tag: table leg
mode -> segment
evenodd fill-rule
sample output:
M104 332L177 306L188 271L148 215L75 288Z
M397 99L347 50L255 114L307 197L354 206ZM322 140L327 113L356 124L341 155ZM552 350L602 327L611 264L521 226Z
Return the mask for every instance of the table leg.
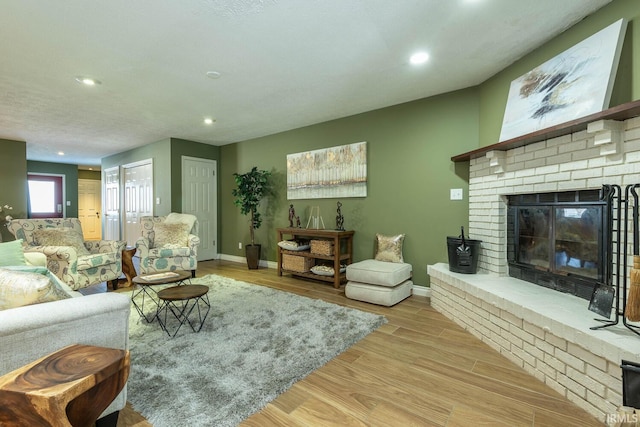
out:
M159 298L157 296L157 291L149 286L138 285L139 287L136 293L136 289L132 290L131 300L135 308L141 317L145 319L149 324L156 318L160 302ZM145 299L150 299L154 305L155 305L156 309L152 316L147 316L144 312ZM142 299L139 305L137 299ZM155 295L155 299L152 293L152 291ZM141 296L141 298L137 297Z
M181 301L180 307L175 301L169 300L161 300L157 315L158 321L162 329L171 337L175 337L181 327L184 323L188 323L192 330L197 333L201 330L208 315L211 308L207 293L202 296ZM172 335L168 329L167 323L167 317L169 311L179 323L178 326ZM198 316L198 323L193 324L189 317L196 307ZM202 316L201 301L206 308L206 312Z

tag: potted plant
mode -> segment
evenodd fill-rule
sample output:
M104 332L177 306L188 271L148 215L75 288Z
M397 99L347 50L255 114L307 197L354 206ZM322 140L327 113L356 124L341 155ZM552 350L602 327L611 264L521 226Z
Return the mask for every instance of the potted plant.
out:
M266 194L270 172L263 170L258 170L257 167L253 167L250 172L243 174L234 173L234 177L237 188L233 189L232 193L235 198L234 204L239 207L243 215L250 215L249 225L251 245L245 245L245 251L247 263L249 269L257 269L260 257L261 245L255 243L255 235L254 231L261 226L262 219L258 209L260 202Z

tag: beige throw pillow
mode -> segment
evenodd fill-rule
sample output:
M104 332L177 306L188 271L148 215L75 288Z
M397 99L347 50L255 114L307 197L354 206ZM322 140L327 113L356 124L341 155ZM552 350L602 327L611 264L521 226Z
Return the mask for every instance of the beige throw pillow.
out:
M83 256L91 254L84 245L83 236L73 228L65 227L61 227L59 228L55 228L36 230L33 233L33 238L37 245L44 246L69 246L75 248L78 256Z
M190 214L174 213L173 212L168 214L164 222L166 224L174 224L179 223L188 225L188 231L191 232L195 223L196 219L197 219L195 215Z
M403 254L402 249L405 235L403 234L392 236L385 236L380 234L376 234L377 251L376 251L375 260L398 263L403 263Z
M188 247L188 238L190 229L188 225L180 223L155 223L154 228L155 235L153 248L171 248Z
M48 277L42 274L32 272L16 271L0 268L0 310L53 301L69 298L70 296Z

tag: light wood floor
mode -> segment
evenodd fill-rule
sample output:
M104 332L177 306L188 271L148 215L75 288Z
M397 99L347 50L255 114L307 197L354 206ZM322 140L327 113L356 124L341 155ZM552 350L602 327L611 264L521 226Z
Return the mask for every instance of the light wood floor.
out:
M210 261L198 263L198 277L212 273L375 313L383 314L389 322L293 386L263 409L243 422L242 426L527 426L603 426L600 422L515 365L432 308L428 298L414 296L390 308L363 303L347 299L344 294L344 286L335 290L330 284L305 281L286 276L278 277L275 269L248 270L244 264L221 261ZM128 405L120 414L118 427L146 427L151 425ZM126 287L117 292L130 292Z

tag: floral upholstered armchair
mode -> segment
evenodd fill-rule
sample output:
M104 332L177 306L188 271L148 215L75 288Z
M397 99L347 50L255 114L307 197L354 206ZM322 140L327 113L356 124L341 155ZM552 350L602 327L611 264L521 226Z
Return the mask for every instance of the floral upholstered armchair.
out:
M176 270L191 271L193 277L195 277L197 266L197 251L200 241L198 234L198 221L194 215L177 213L171 213L166 216L145 216L140 218L142 236L137 240L136 245L140 259L140 274L149 274Z
M118 280L122 273L122 251L126 245L126 241L110 241L104 240L84 241L80 222L78 218L51 218L47 219L15 219L9 222L8 229L16 238L22 240L25 252L41 252L47 257L47 268L61 280L74 290L87 287L98 283Z

